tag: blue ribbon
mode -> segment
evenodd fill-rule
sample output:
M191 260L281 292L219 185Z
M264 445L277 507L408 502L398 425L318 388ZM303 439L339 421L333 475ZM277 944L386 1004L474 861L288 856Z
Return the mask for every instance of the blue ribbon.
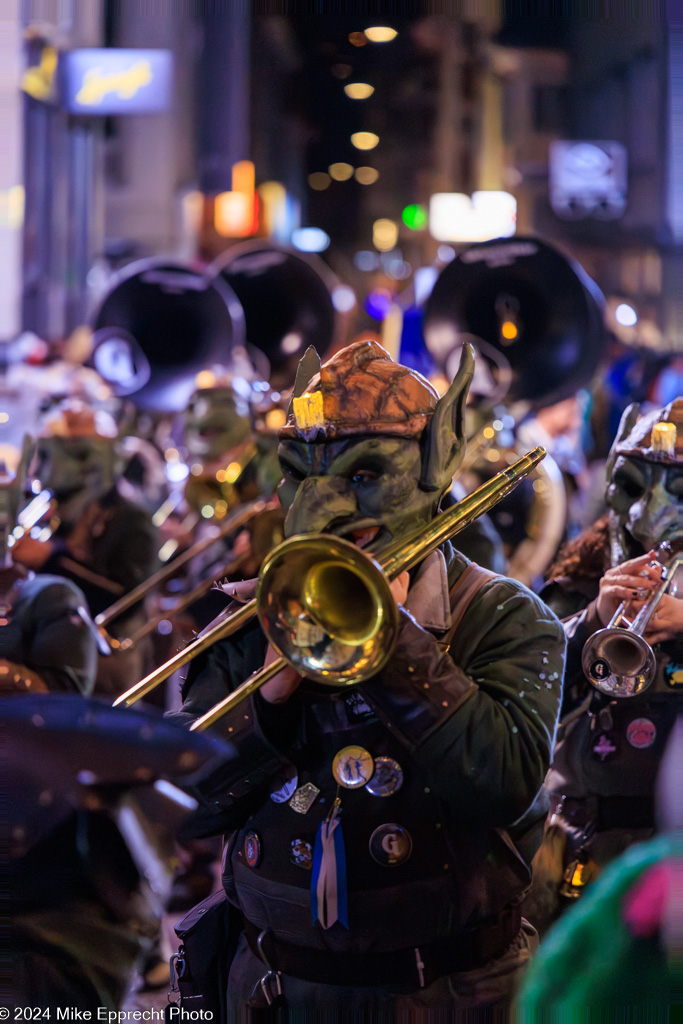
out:
M311 889L311 909L313 925L319 920L324 929L328 929L337 921L348 929L347 887L345 850L341 825L339 818L339 806L335 804L330 815L319 826L315 841L312 870Z

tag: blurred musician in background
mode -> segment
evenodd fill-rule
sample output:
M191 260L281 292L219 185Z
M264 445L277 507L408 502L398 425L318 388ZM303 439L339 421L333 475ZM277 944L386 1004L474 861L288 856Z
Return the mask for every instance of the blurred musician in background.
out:
M5 450L0 461L0 694L55 691L91 694L94 685L97 661L95 627L90 618L85 597L80 589L70 580L51 574L38 576L12 559L13 548L8 543L16 526L18 508L21 503L26 457L11 469L6 460L12 454Z
M640 416L639 404L632 404L624 413L607 462L606 502L610 512L561 550L541 597L564 620L568 641L567 665L559 740L545 786L550 805L549 827L535 866L534 885L526 913L541 929L596 876L602 866L634 842L652 836L654 825L653 796L655 779L666 741L681 706L683 687L683 611L681 571L673 560L683 538L683 397L665 407ZM638 647L637 664L629 665L636 655L626 626L642 608L645 622L640 629L650 650ZM625 618L612 646L602 646L603 631L622 604ZM652 603L659 589L664 592L655 607Z
M517 583L473 566L448 541L390 584L401 617L397 645L384 670L356 688L320 687L287 667L246 702L231 710L216 728L236 751L201 792L206 805L195 826L205 834L228 831L222 880L229 900L243 912L246 925L231 969L228 996L232 1014L271 1004L281 994L290 1010L404 1011L503 1007L534 943L533 931L521 920L519 905L530 871L505 829L532 804L547 766L560 696L564 643L561 625L533 594ZM287 512L286 535L333 533L374 554L432 521L464 453L463 411L473 365L472 349L465 349L461 369L442 399L420 374L394 362L377 343L358 341L322 365L311 348L301 362L287 425L280 431L281 501ZM192 722L274 655L258 623L252 623L195 660L188 675L180 721ZM313 625L300 619L294 642L316 645L302 633Z
M117 426L111 414L77 399L68 398L46 413L37 442L32 473L53 499L50 522L44 534L23 536L13 547L13 558L16 563L39 574L57 574L75 582L86 596L90 613L93 618L153 573L158 563L159 538L148 513L122 495L119 488L120 466L117 448ZM113 657L100 659L96 692L110 695L119 694L133 679L141 677L149 666L146 645L142 644L129 651L116 653ZM145 616L139 605L110 625L112 636L126 636Z
M189 468L183 501L174 514L175 522L191 522L195 511L191 540L195 542L210 534L229 513L261 497L271 497L279 480L276 437L271 418L279 409L264 409L269 386L258 379L249 380L247 373L232 372L221 366L198 375L197 386L183 415L182 449ZM258 514L238 535L218 540L190 562L185 588L189 590L203 580L225 578L227 566L235 559L240 559L230 577L240 579L256 575L263 557L282 534L283 515L276 500L271 507ZM217 614L225 602L213 591L208 591L187 610L195 628L201 628Z

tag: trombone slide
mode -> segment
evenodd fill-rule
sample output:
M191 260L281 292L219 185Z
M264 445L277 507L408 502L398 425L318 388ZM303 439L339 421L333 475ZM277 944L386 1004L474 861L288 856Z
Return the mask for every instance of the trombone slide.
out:
M389 581L419 563L429 553L489 509L531 472L547 453L538 446L443 514L390 546L380 557L379 564L363 555L355 545L334 536L294 537L285 541L268 556L261 573L258 595L237 611L220 617L182 651L116 700L115 704L132 704L186 663L216 642L232 634L257 613L271 645L283 656L257 672L195 723L194 729L207 728L288 664L304 674L333 686L359 682L377 673L389 658L397 634L398 620L396 605L390 590ZM271 575L278 579L291 579L292 573L285 557L292 551L302 553L303 562L297 564L306 589L310 568L316 568L317 550L323 571L328 564L344 566L331 552L335 551L346 559L350 576L360 579L375 602L378 626L372 637L366 637L367 626L357 647L356 663L347 660L355 645L348 635L340 642L343 668L325 667L325 651L320 656L317 648L333 646L311 641L305 645L306 656L285 655L280 634L273 635L270 626L281 614L274 595L264 585ZM312 622L324 635L326 620L336 621L326 636L333 641L342 609L332 603L313 610ZM307 595L303 594L300 604L307 610ZM281 633L291 632L288 623L284 623ZM366 576L359 572L359 565L365 566ZM305 656L316 662L312 665L306 663ZM306 548L315 549L311 555Z

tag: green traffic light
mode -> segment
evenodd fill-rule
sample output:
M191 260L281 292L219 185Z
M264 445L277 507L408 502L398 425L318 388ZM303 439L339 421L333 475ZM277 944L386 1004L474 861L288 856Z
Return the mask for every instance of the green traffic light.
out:
M422 204L410 204L404 208L401 215L403 223L411 230L421 230L427 225L427 210Z

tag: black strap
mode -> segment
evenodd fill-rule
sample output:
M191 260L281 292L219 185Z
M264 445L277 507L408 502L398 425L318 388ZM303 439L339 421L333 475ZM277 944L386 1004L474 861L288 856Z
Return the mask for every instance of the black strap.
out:
M517 906L506 909L495 921L456 937L444 938L430 944L379 954L334 953L290 944L267 932L262 940L263 950L273 971L318 984L364 986L398 985L406 989L426 988L439 978L454 973L472 970L500 957L507 951L520 931L521 913ZM257 942L262 929L245 921L245 934L252 952L261 960Z

